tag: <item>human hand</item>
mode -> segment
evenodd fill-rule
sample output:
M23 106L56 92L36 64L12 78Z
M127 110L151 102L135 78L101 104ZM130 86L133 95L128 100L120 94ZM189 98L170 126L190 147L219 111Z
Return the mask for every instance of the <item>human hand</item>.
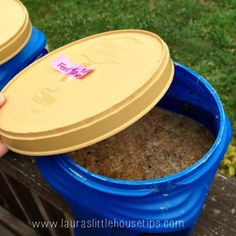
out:
M1 139L0 142L0 157L4 156L8 151L8 149L5 145ZM0 92L0 107L4 104L6 100L3 94L3 93Z

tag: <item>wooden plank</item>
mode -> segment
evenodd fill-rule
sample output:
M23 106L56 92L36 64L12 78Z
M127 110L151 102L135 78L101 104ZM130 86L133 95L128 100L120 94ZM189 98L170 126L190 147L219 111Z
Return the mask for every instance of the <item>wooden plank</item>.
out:
M54 226L53 228L54 223L50 221L53 221L53 219L50 219L44 206L43 205L41 200L38 195L34 193L33 196L38 208L42 215L44 220L41 222L48 222L49 224L49 226L47 227L50 232L51 236L57 236L56 230ZM52 226L50 226L50 223L52 223ZM35 222L39 222L38 220Z
M60 211L51 204L44 200L42 200L42 205L43 203L44 209L45 209L50 220L50 221L57 222L58 226L59 224L60 226L55 228L57 235L64 236L72 236L70 228L66 228L61 222L66 222L67 220L63 212L61 211Z
M3 199L5 208L6 208L14 215L18 218L22 220L23 221L27 221L27 216L26 218L25 214L19 204L15 196L12 192L13 191L9 188L9 184L6 181L5 176L4 178L3 174L0 174L0 180L1 198Z
M221 175L217 174L211 188L202 213L199 219L195 230L193 235L196 236L204 236L202 235L211 236L219 235L236 236L236 180L234 179L227 178Z
M11 175L15 179L16 179L31 190L38 194L42 198L52 203L60 210L67 213L67 214L71 215L71 212L64 200L60 198L56 192L46 183L40 174L35 164L34 158L28 157L23 156L12 152L9 152L5 157L0 159L0 171L4 172L6 171L8 175Z
M11 177L8 177L9 181L14 189L16 195L24 208L24 210L26 213L28 217L28 222L31 226L32 222L39 221L44 221L44 219L41 214L37 205L35 202L34 198L28 188L22 184L17 180L16 180ZM36 229L43 235L46 236L50 236L51 234L48 228L47 228L40 227Z
M0 235L5 236L16 236L11 232L7 229L7 228L0 224Z
M41 236L37 232L27 225L17 218L12 215L2 207L0 205L0 223L7 228L10 232L14 233L14 235L19 236Z

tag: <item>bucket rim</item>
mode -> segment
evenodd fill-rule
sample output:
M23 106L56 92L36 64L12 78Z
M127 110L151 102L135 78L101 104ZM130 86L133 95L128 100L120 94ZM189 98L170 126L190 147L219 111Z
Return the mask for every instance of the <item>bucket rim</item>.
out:
M49 157L50 158L44 157L37 158L37 162L43 169L44 162L47 159L54 162L54 161L70 175L71 177L90 185L89 182L94 181L99 181L101 184L104 183L108 186L111 185L131 187L144 186L153 186L159 184L165 184L177 182L182 180L191 174L195 172L205 163L209 160L211 160L210 157L216 152L219 147L221 142L229 142L226 137L230 136L228 133L229 129L231 130L229 122L227 117L225 114L222 104L218 95L212 86L204 78L194 71L187 67L181 64L174 62L174 66L183 69L194 76L209 92L213 98L216 104L219 113L217 118L220 122L219 129L216 136L213 144L206 154L199 160L192 165L181 171L177 173L163 177L159 178L144 180L128 180L116 179L108 177L92 172L81 166L75 162L66 154L62 154L54 155L55 158ZM215 158L214 161L218 161Z

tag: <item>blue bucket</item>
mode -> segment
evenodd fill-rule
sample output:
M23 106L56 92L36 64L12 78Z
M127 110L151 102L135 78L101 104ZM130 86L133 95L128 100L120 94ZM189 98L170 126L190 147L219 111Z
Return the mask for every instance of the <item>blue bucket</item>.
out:
M8 61L1 65L0 66L0 90L18 73L26 67L37 59L47 54L47 50L45 49L46 43L46 38L43 32L39 31L36 27L32 27L32 31L31 36L29 40L22 50L16 55Z
M39 157L36 159L37 165L41 173L46 180L65 200L73 211L75 223L75 235L138 235L141 233L158 233L158 235L190 235L193 230L207 196L209 188L213 180L218 167L225 153L230 141L232 133L231 127L218 96L215 91L206 80L193 71L182 65L175 64L175 72L174 79L168 91L158 105L164 108L190 117L205 125L215 135L215 142L208 152L195 164L176 174L162 178L140 181L132 181L112 179L91 172L80 166L70 159L66 154L48 157Z

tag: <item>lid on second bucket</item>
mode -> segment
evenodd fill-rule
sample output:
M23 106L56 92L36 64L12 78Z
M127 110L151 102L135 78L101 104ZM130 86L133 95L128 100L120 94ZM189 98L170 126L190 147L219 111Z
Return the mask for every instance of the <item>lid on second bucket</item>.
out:
M119 30L95 35L79 40L60 48L35 62L17 75L3 90L8 102L0 110L0 131L1 137L10 149L21 154L32 155L48 155L68 152L85 147L107 138L126 128L147 113L163 96L172 82L174 69L167 45L155 34L140 30ZM72 63L89 67L94 70L82 78L77 78L64 73ZM59 71L53 65L58 61L62 60L58 65L63 66Z
M1 31L0 38L0 65L7 61L13 57L24 47L28 40L31 34L31 25L27 11L23 4L17 0L0 0L0 27Z

